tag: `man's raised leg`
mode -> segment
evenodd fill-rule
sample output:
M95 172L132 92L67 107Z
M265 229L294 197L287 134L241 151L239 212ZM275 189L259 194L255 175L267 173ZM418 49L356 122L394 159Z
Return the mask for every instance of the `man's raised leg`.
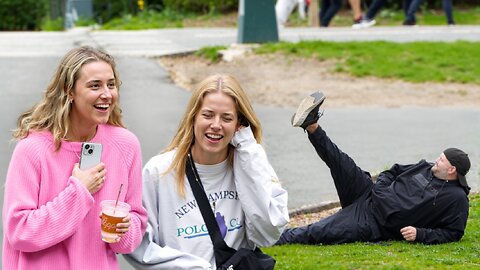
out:
M369 173L360 169L350 157L339 149L330 139L322 128L318 125L317 121L323 113L319 114L319 109L326 98L322 92L318 91L303 99L292 119L292 125L301 127L308 132L308 137L315 148L317 153L330 169L334 182L342 207L346 207L362 196L364 193L369 191L373 184Z

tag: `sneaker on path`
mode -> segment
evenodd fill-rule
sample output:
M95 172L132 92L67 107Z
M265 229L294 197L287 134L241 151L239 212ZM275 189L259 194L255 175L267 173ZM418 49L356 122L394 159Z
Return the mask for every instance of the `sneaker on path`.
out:
M317 122L321 115L319 115L319 108L323 103L326 98L322 91L317 91L302 100L296 112L292 117L291 122L293 127L302 127L304 130L310 125Z
M372 26L376 24L376 20L374 19L370 19L363 17L359 22L352 25L353 30L354 29L358 29L367 28Z

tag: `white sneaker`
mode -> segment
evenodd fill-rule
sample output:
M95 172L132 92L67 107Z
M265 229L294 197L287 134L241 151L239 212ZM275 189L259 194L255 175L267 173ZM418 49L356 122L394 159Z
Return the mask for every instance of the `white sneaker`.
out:
M376 20L374 19L363 19L358 23L356 23L352 25L353 30L354 29L357 29L368 28L376 24Z

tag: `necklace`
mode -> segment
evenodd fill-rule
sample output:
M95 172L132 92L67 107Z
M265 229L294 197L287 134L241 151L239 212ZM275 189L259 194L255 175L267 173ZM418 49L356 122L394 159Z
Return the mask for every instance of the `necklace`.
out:
M68 132L72 135L70 136L67 134L64 139L65 141L76 142L74 141L83 142L88 142L92 140L96 135L97 134L98 126L97 126L94 131L93 134L87 135L89 136L84 139L86 140L83 140L82 136L74 136L70 133L74 133L74 131ZM76 139L77 138L79 139Z
M77 154L77 152L73 147L71 144L72 143L69 143L70 149L74 152L80 162L80 156L78 152ZM82 151L81 149L80 152Z
M63 139L64 143L68 144L71 151L75 154L78 159L79 162L80 160L80 156L78 152L77 154L77 151L73 148L72 144L73 142L67 139ZM78 151L80 152L83 150Z
M64 141L69 143L70 145L69 144L70 149L74 152L80 162L81 157L73 147L71 144L72 142L76 142L77 141L73 139L67 138L62 139L64 140ZM96 128L95 133L85 140L84 142L88 142L94 138L96 134L97 130ZM82 146L80 152L80 154L82 150ZM82 141L81 139L80 141Z

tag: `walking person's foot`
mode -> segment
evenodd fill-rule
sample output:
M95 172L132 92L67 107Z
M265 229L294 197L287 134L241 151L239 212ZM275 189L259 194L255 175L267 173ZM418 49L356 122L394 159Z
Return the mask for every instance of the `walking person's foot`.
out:
M403 23L404 26L416 26L416 22L415 20L411 21L413 20L405 20Z
M323 115L323 112L319 113L319 108L323 103L326 98L322 91L316 91L302 100L294 115L293 115L291 120L292 126L296 127L300 127L305 130L310 125L317 123L318 119Z
M365 15L360 18L362 19L356 20L355 20L353 25L352 26L353 29L357 29L368 28L376 24L376 20L374 19L368 19Z

